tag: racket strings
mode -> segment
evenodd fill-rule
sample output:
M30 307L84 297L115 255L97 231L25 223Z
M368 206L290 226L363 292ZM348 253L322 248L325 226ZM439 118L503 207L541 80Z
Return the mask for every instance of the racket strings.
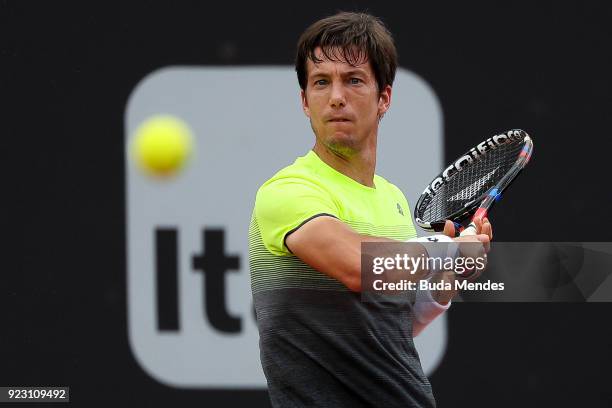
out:
M434 195L423 201L420 209L422 213L421 219L427 222L437 221L447 219L453 214L461 210L488 191L492 187L506 174L516 161L523 146L522 142L508 143L500 146L496 149L488 151L486 155L466 166L459 173L455 173L446 183L442 185Z

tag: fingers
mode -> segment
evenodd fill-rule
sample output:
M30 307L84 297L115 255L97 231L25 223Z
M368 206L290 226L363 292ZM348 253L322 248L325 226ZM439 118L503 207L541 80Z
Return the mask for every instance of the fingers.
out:
M479 234L475 237L483 244L485 251L485 253L488 253L490 249L490 237L488 234L482 233L480 234Z
M475 235L485 234L490 242L493 238L493 233L492 226L488 218L487 217L483 218L474 218L472 221L475 227ZM446 220L443 232L445 236L446 235L451 238L455 238L457 233L454 223L450 220Z
M484 234L488 236L489 240L489 241L493 239L493 234L492 225L489 220L488 217L486 217L481 219L479 218L474 218L472 221L474 224L476 228L476 234Z
M488 252L490 248L490 239L489 235L485 234L476 234L478 235L473 235L455 238L454 241L460 243L464 243L469 245L471 243L481 243L486 252Z
M455 227L453 222L449 220L446 220L443 232L443 234L451 238L455 238L456 234Z
M455 242L459 243L459 251L462 256L474 258L480 257L484 257L486 262L486 257L491 248L491 241L493 237L492 225L486 216L483 218L475 218L471 221L474 223L476 234L474 235L455 238ZM466 278L469 280L473 280L478 278L482 272L482 268L481 270L473 270ZM480 243L481 245L474 246L474 243ZM446 230L447 225L445 225L445 234Z
M487 235L489 237L489 241L493 239L493 235L492 226L488 218L485 218L481 220L479 233Z
M483 223L483 220L480 218L473 218L472 221L474 224L476 228L476 235L481 234L482 227Z
M494 239L493 238L493 235L492 224L490 223L488 218L484 218L483 222L482 231L480 231L484 234L488 235L490 240Z

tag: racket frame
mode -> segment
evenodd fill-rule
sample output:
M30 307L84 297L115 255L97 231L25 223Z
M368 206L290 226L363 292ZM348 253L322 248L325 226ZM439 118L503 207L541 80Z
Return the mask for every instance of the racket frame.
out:
M469 150L450 165L431 182L423 192L415 206L415 220L418 225L425 230L438 232L443 230L446 220L424 221L419 217L419 209L425 199L436 194L439 188L446 183L449 178L464 170L459 163L470 159L480 160L478 153L482 151L483 146L491 146L495 139L499 140L503 135L508 138L502 144L522 139L523 147L515 162L502 178L492 187L476 198L471 200L464 204L463 208L448 216L448 219L454 222L457 228L462 229L461 224L472 215L470 226L474 226L474 219L484 219L494 204L501 199L501 194L508 188L521 172L529 161L533 151L533 141L525 131L518 129L514 129L485 140ZM455 170L452 176L448 175L451 170Z

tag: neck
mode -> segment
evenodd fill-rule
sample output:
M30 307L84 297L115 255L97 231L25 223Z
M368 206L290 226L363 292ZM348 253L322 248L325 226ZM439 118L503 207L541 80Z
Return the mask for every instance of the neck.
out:
M375 187L373 179L374 179L376 160L376 143L375 138L373 143L358 151L343 152L329 147L322 144L317 141L314 146L313 150L321 160L331 167L361 184L370 187Z

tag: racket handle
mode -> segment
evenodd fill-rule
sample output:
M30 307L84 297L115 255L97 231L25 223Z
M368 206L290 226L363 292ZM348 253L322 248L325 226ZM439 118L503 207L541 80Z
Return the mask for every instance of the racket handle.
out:
M472 221L462 232L461 230L460 236L467 236L476 235L476 227L474 223Z
M476 232L477 232L476 225L474 221L478 219L478 220L482 221L487 215L488 211L487 211L486 207L480 206L482 207L478 208L473 217L472 220L468 226L462 231L461 230L460 236L464 236L477 235Z

